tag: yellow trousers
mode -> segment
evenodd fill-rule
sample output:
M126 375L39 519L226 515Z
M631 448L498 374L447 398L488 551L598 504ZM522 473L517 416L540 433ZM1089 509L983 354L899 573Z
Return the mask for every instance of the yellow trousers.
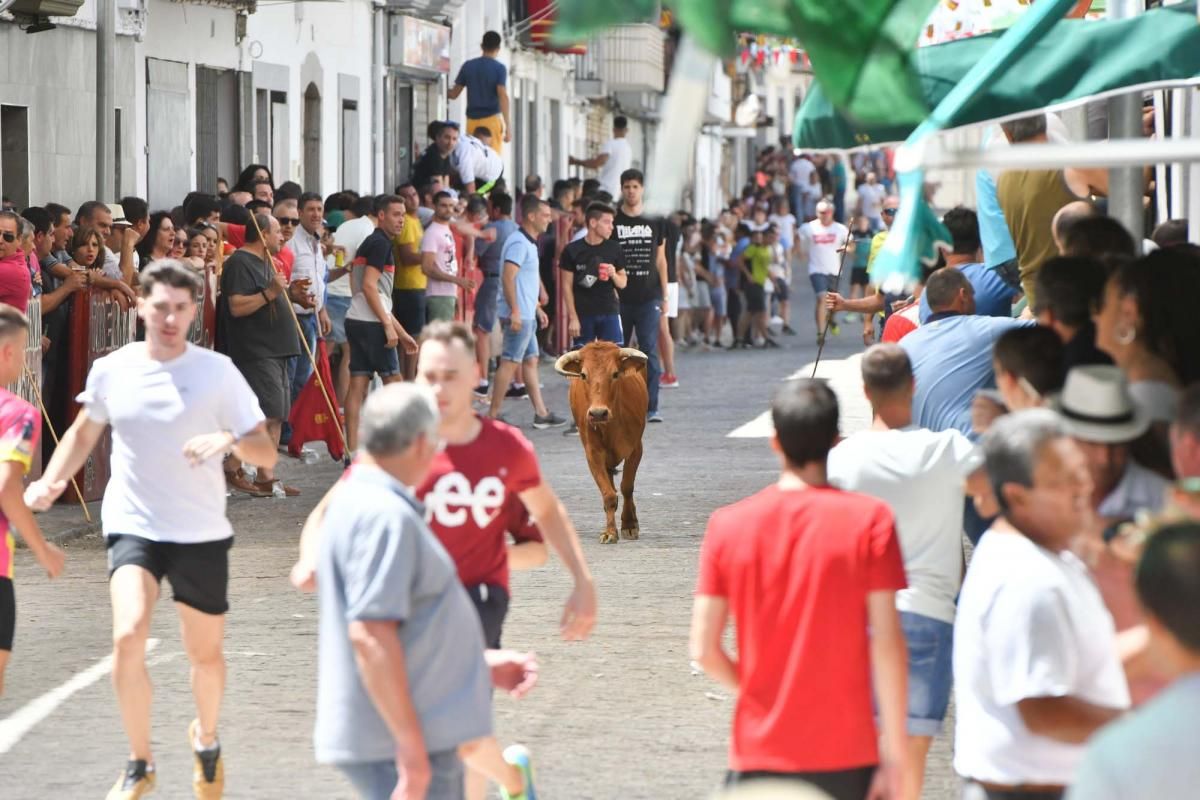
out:
M491 134L490 147L502 156L504 128L502 115L498 114L492 116L476 119L468 118L467 123L466 133L473 135L477 127L482 126L487 128Z

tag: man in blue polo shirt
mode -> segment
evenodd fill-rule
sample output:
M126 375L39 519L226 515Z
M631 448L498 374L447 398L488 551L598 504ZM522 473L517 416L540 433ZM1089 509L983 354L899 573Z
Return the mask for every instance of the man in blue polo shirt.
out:
M1011 328L1033 325L1033 321L976 315L975 289L965 274L955 267L944 267L932 273L923 290L933 312L921 326L901 340L900 345L907 352L912 363L916 389L913 401L913 422L936 432L955 428L974 440L970 410L974 395L981 389L995 387L992 353L995 340Z
M520 229L509 235L504 244L500 260L503 266L501 290L498 300L498 315L503 333L502 353L493 384L489 415L497 419L507 391L519 365L535 412L533 426L538 429L562 426L567 420L550 412L543 402L538 378L539 352L536 334L539 326L547 323L546 315L538 306L540 276L537 240L548 228L553 215L548 203L535 195L525 195L520 202Z
M489 144L498 154L502 154L501 131L503 131L503 142L510 142L512 138L512 129L509 116L509 100L506 87L507 67L497 59L502 43L500 34L489 30L482 38L482 55L467 61L463 64L448 94L450 100L456 99L465 88L467 92L467 130L472 133L480 126L488 128L492 135Z

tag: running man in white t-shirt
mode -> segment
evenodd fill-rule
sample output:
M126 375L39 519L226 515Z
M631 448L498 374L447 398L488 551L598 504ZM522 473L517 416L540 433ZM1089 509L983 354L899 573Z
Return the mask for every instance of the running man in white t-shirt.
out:
M95 362L78 400L84 407L62 440L40 479L29 486L24 499L33 510L46 511L80 469L108 426L112 427L111 475L102 506L113 617L113 680L130 748L128 762L108 795L109 800L143 797L157 782L151 748L151 690L144 654L153 609L164 575L170 582L181 622L183 645L191 663L193 692L198 714L187 730L193 751L193 787L196 797L221 797L224 779L216 728L225 679L222 643L227 602L228 556L234 532L225 514L226 493L220 456L232 452L240 459L266 468L274 465L278 457L256 397L230 358L188 343L187 333L195 316L200 283L193 272L176 260L160 260L141 274L138 313L145 326L146 341L133 343Z
M808 222L799 228L798 243L800 259L807 261L810 281L816 297L814 316L819 345L824 337L826 310L824 296L829 292L836 292L838 279L843 259L854 251L854 242L850 240L848 227L833 220L834 206L827 201L821 201L817 206L817 219ZM835 319L830 327L835 336L839 333Z
M963 506L965 493L990 497L981 452L957 429L935 432L913 425L912 402L915 387L911 363L905 351L896 344L878 344L867 350L860 363L865 393L873 408L872 428L849 436L830 451L827 466L828 482L844 490L863 493L884 500L893 509L909 587L896 593L896 605L908 645L908 765L904 798L920 798L926 761L933 737L941 732L951 693L953 625L963 566Z

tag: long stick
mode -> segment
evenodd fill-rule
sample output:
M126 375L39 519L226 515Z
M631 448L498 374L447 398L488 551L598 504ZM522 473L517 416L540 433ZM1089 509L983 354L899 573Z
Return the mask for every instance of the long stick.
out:
M293 318L294 323L313 371L313 375L322 393L333 418L338 421L337 429L346 457L350 456L348 444L343 427L342 417L338 412L324 383L313 353L307 342L307 338L291 300L290 296L286 296L286 305ZM259 241L265 243L262 230L257 221L256 214L251 212L251 219L258 233ZM268 258L272 255L267 252Z
M835 312L827 309L826 321L818 343L818 350L811 377L815 379L829 329L833 320ZM840 291L841 287L841 279L849 249L852 227L857 217L851 215L847 229L847 238L843 247L842 256L835 281L836 288ZM825 302L820 297L817 302Z
M55 431L43 401L39 386L27 363L23 363L24 375L32 388L40 410L57 448L59 444L59 438ZM85 500L74 476L70 479L86 519L89 524L93 521Z

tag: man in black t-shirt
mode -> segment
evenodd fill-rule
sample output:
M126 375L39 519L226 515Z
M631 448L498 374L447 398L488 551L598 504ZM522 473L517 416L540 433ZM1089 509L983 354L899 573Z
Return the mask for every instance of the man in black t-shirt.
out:
M643 209L644 178L640 170L630 169L621 174L622 202L614 219L613 238L619 245L625 259L627 282L624 289L619 290L620 311L625 342L630 343L636 335L637 346L648 358L649 422L661 422L662 418L658 411L659 381L661 370L657 345L659 338L662 312L667 302L667 264L662 220L645 216Z
M268 433L278 448L283 423L289 416L291 401L288 360L301 354L300 342L289 303L288 280L274 268L273 254L282 247L280 222L274 217L257 215L257 225L246 226L245 245L225 260L220 282L225 346L226 352L252 389L267 420ZM231 459L226 465L227 482L233 487L256 496L271 496L275 479L271 468L260 468L253 484L248 482L238 463ZM287 496L297 496L300 490L284 486Z
M627 286L624 255L619 244L611 238L614 225L614 212L611 206L594 202L586 209L586 236L569 244L561 254L559 267L571 277L564 276L563 290L574 348L579 348L592 341L601 340L623 345L624 339L621 325L619 291Z

